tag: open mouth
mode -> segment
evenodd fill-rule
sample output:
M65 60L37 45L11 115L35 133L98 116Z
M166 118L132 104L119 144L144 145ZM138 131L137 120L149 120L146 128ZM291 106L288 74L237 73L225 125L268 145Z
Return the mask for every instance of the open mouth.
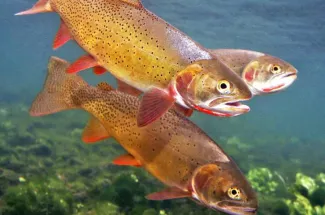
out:
M213 115L219 116L222 117L231 117L240 115L246 113L250 111L250 107L241 103L237 101L233 102L227 102L219 104L214 104L218 101L215 100L210 103L209 106L213 111Z

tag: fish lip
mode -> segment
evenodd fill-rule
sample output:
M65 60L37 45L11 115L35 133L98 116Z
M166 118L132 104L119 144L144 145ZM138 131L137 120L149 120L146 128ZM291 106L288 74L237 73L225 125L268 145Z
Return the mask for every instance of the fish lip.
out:
M246 113L250 111L250 107L241 103L238 101L227 102L216 105L213 104L217 101L216 100L212 100L209 105L213 110L215 114L221 117L231 117L240 115Z
M221 201L218 205L217 203L217 207L216 209L227 213L233 215L253 215L257 213L258 207L241 206L237 205L239 206L234 205L230 206L223 206L222 208L222 203Z
M262 92L266 93L277 92L285 89L289 87L297 78L297 72L292 72L284 74L280 76L275 80L278 80L278 84L277 85L273 85L273 87L266 88L262 89Z

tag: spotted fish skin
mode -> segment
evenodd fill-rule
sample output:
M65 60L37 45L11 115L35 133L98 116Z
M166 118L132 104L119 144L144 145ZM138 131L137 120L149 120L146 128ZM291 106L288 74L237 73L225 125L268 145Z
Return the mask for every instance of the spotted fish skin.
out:
M172 77L187 66L195 61L203 59L211 59L212 57L209 52L186 35L149 11L143 7L136 7L120 0L99 0L95 1L91 0L51 0L51 6L60 16L70 30L73 37L80 46L94 57L100 66L107 68L115 77L128 83L137 83L137 88L144 91L150 86L153 85L164 88L168 85Z
M51 57L48 67L48 74L42 90L33 102L29 112L33 116L42 116L70 109L83 109L91 114L93 121L87 125L88 131L83 133L92 138L91 135L95 135L98 141L113 136L129 154L125 156L120 156L115 164L122 161L127 165L142 166L155 177L170 188L166 190L148 195L147 199L158 200L189 197L197 200L209 207L233 214L242 211L244 215L254 215L257 208L257 202L256 195L243 174L233 160L210 138L203 131L181 114L173 110L169 110L159 119L145 127L137 127L137 109L140 103L139 98L113 89L107 84L101 84L97 87L90 86L79 76L75 74L68 74L64 72L70 63L56 57ZM229 193L234 187L242 193L242 200L233 203L234 199L229 199ZM220 202L228 198L226 202L220 206L215 199L217 195L209 196L206 189L212 190L221 195Z

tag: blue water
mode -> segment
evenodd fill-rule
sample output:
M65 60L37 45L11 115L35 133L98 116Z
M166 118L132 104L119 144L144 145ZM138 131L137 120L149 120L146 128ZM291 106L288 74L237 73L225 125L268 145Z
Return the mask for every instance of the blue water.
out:
M282 92L266 96L255 97L248 103L252 110L247 114L229 119L212 118L204 114L196 113L192 119L212 137L219 142L225 136L237 136L245 139L248 144L250 140L268 137L268 155L275 167L281 164L272 159L272 154L278 146L278 138L284 138L288 140L293 137L306 144L306 148L299 148L300 159L303 164L305 157L324 151L324 158L305 167L306 172L309 167L324 164L325 160L325 64L325 0L317 0L300 1L292 0L166 0L144 0L144 5L149 9L189 35L195 40L209 48L232 48L249 49L264 52L281 58L293 64L299 71L297 81L289 88ZM46 74L46 68L49 56L54 55L73 61L84 52L72 41L55 52L51 47L52 41L59 25L59 15L52 13L16 17L12 14L33 6L34 0L1 0L0 7L0 42L1 52L0 63L1 67L0 78L0 99L4 101L17 100L21 98L30 103L35 95L41 88ZM81 73L91 84L106 79L112 83L113 79L108 76L95 77L90 71ZM292 143L283 156L290 162L290 152L297 150Z

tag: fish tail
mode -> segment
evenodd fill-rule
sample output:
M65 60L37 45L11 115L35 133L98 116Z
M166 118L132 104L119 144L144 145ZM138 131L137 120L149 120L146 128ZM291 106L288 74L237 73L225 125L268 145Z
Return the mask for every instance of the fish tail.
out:
M80 90L89 86L81 77L74 74L70 74L66 73L66 70L70 64L66 61L57 57L51 57L48 64L48 71L42 91L36 97L32 104L29 112L31 116L40 116L47 115L65 110L79 108L80 104L77 94Z
M50 4L50 0L39 0L33 7L29 9L15 14L16 15L28 15L40 13L52 12L53 10Z

